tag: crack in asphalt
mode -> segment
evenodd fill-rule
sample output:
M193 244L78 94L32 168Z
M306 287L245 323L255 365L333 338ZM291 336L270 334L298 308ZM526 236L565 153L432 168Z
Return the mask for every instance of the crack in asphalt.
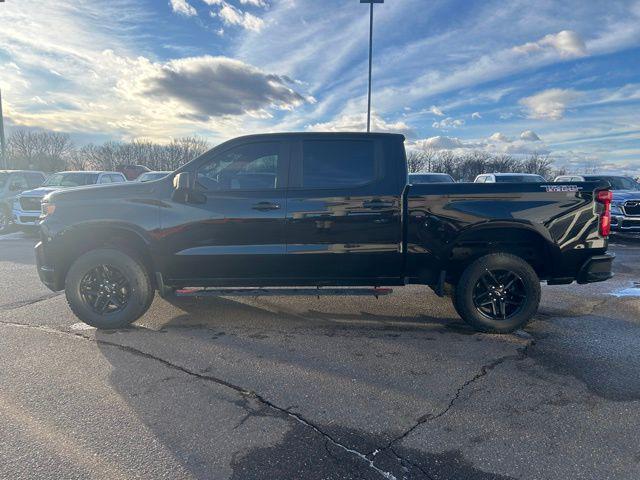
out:
M426 414L418 418L417 422L407 430L390 441L382 448L379 451L391 450L398 458L404 460L420 469L427 477L431 478L428 473L418 465L413 464L407 460L399 456L393 447L397 443L402 441L418 428L428 422L439 418L447 414L459 399L463 391L470 385L481 379L498 366L510 360L522 360L527 357L528 351L536 342L531 338L523 348L518 349L518 353L511 355L506 355L498 358L482 366L479 372L465 382L458 388L446 407L435 415L430 414ZM377 450L366 455L374 455L378 452Z
M529 339L527 344L518 350L516 354L502 356L480 367L480 371L466 381L458 388L446 407L436 414L426 414L418 418L415 424L401 434L395 437L384 446L367 453L362 453L343 444L320 427L296 412L291 411L292 407L284 408L277 405L256 392L239 386L217 377L196 372L157 356L130 346L95 338L89 337L78 332L69 332L45 326L4 321L0 320L0 324L11 326L36 329L48 333L54 333L81 339L95 343L112 347L140 357L158 362L169 368L206 381L228 388L245 397L251 398L283 415L291 418L325 438L325 447L328 452L327 443L331 444L343 451L356 457L387 480L397 480L396 476L391 473L380 468L375 465L376 456L383 452L391 452L403 468L409 465L417 469L429 479L434 480L432 476L420 465L400 455L393 446L406 438L418 428L428 422L439 418L447 414L454 406L462 394L464 390L487 375L498 366L510 360L522 360L527 357L529 349L536 344L535 339Z
M244 388L214 376L198 373L159 357L130 346L95 338L88 337L80 333L69 332L39 325L27 324L4 321L0 320L0 324L10 326L33 329L48 333L53 333L85 340L94 343L109 346L137 356L158 362L169 368L182 372L186 374L230 389L243 396L252 398L274 410L291 418L322 436L328 442L347 453L356 457L387 480L398 480L393 474L378 468L368 456L341 443L314 423L299 414L275 404L256 392Z
M23 300L2 305L0 305L0 312L4 312L13 310L21 308L27 306L42 302L61 295L61 292L54 292L29 300Z

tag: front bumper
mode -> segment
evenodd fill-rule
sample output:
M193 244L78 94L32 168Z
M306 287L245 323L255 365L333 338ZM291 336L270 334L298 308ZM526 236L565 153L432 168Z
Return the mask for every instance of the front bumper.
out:
M587 260L585 262L581 268L577 277L577 283L582 284L605 281L613 277L612 265L615 258L615 254L605 254L591 257Z
M611 220L611 227L612 231L625 232L640 232L640 217L636 216L633 217L622 214L617 214L613 213Z
M60 291L64 289L64 281L60 278L60 274L56 270L52 256L47 245L44 241L40 241L35 247L35 251L37 270L40 279L47 287L53 291Z
M12 220L14 224L18 226L29 227L34 227L38 226L39 219L41 212L39 211L27 211L19 209L14 208L12 211Z

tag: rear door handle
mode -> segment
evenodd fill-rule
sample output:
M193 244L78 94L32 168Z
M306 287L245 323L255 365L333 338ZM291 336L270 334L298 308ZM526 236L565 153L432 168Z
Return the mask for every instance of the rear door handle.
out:
M280 205L270 202L260 202L254 205L253 204L252 209L260 211L267 211L276 210L280 209Z
M390 202L385 202L378 200L374 200L370 201L367 201L363 202L363 207L366 208L375 209L390 208L394 206L394 203Z

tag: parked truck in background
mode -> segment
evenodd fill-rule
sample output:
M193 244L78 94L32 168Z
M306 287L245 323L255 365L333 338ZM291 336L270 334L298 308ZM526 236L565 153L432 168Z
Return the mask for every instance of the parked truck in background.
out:
M28 233L32 232L37 228L39 219L41 212L41 202L45 195L58 190L84 186L118 183L127 182L125 177L121 172L98 171L66 171L52 174L39 188L24 191L14 198L12 212L12 218L15 225L22 230Z
M45 176L44 172L24 170L0 170L0 234L6 233L12 225L14 218L12 218L12 208L16 202L16 198L23 192L41 185L45 180Z
M541 294L540 280L558 284L599 282L611 278L613 255L607 254L611 195L607 182L579 182L567 184L523 183L453 183L409 185L403 136L390 134L294 133L246 136L221 144L160 181L53 192L42 201L41 239L36 247L37 267L41 280L54 291L64 290L71 309L82 321L99 328L121 328L145 314L157 289L161 295L186 294L184 287L200 288L202 293L250 287L253 294L270 287L292 287L291 292L305 291L304 286L336 293L362 288L379 295L381 288L417 284L429 286L441 297L450 292L459 316L479 331L510 332L525 325L536 313ZM414 301L426 303L426 297Z
M640 232L640 185L636 180L631 177L618 175L596 174L587 174L583 175L566 175L560 176L555 179L556 182L606 182L610 184L613 196L612 197L611 213L612 217L611 224L611 229L615 232L624 232L635 233Z

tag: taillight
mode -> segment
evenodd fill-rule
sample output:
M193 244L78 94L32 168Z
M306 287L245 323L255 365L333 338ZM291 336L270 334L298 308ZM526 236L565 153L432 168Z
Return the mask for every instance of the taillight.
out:
M608 190L604 190L599 192L598 190L596 200L604 206L603 210L600 216L599 228L601 236L607 237L610 235L611 229L611 204L613 199L613 195L612 191Z

